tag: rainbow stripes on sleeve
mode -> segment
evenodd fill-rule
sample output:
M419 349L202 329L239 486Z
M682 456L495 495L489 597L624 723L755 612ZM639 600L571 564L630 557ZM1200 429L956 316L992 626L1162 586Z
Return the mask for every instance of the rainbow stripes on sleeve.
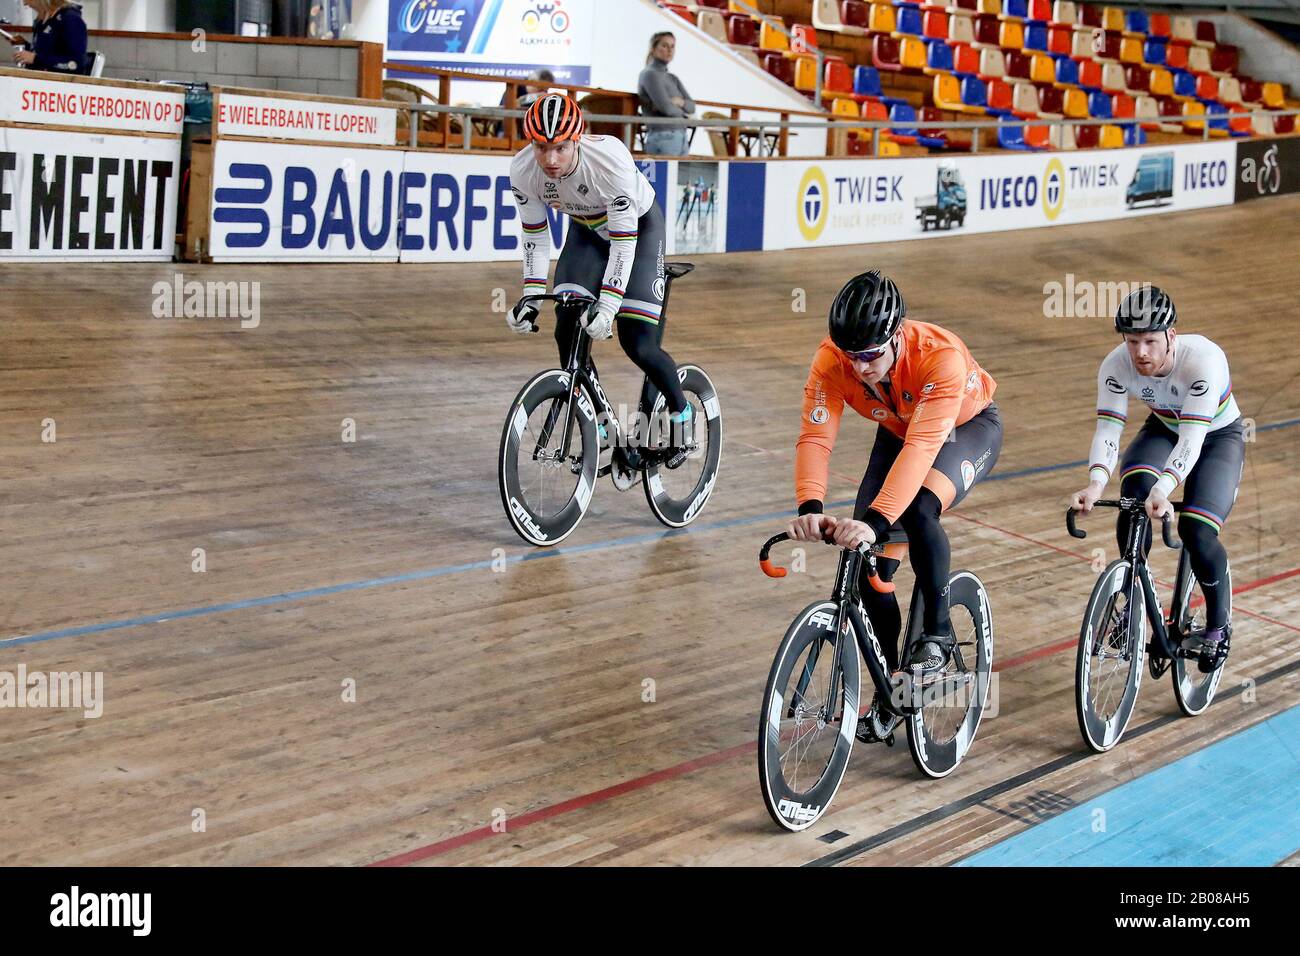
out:
M610 242L635 242L638 237L638 230L622 231L608 230L608 234Z
M1127 415L1123 413L1108 409L1097 408L1097 418L1102 421L1118 424L1122 427L1127 422Z
M544 220L536 224L522 223L522 228L525 234L536 235L545 232L548 228L548 223Z

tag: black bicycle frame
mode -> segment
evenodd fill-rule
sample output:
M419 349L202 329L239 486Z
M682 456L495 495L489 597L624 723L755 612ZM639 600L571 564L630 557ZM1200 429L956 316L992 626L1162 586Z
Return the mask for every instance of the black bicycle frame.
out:
M588 393L595 397L614 432L610 442L616 446L622 443L621 425L600 384L590 360L592 339L578 323L565 372L569 375L570 398L565 404L565 419L559 452L560 462L568 458L575 416L574 408L580 386L586 386ZM690 272L695 267L686 263L670 263L665 265L665 286L657 332L657 344L662 345L667 319L667 310L673 279ZM588 307L596 301L582 294L565 292L527 296L519 301L526 302L554 301L559 305L583 308ZM535 461L548 443L557 421L560 409L553 403L532 455ZM652 392L655 388L646 377L638 407L638 418L653 406Z
M1130 516L1123 557L1130 562L1134 574L1138 579L1144 596L1148 619L1152 625L1154 649L1160 656L1172 659L1178 656L1177 650L1170 642L1163 611L1158 599L1143 546L1150 519L1139 501L1132 498L1122 498L1118 500L1098 500L1094 506L1114 507ZM1185 551L1180 556L1172 607L1177 609L1189 564ZM1170 535L1170 523L1167 518L1162 522L1161 533L1165 546L1180 551L1183 545ZM1072 537L1085 538L1087 533L1075 526L1075 513L1071 508L1067 513L1067 527ZM1182 504L1174 504L1175 511L1181 510Z

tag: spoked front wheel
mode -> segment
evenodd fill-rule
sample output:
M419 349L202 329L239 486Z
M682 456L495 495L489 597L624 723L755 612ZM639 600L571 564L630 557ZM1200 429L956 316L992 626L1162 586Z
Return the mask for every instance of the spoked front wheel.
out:
M765 689L759 726L758 767L763 798L773 820L786 830L800 831L814 824L826 811L844 776L858 719L860 668L853 625L846 620L837 639L836 628L837 604L827 601L810 604L792 623L778 649Z
M1171 674L1176 701L1181 711L1187 716L1197 716L1207 710L1215 695L1223 670L1221 665L1207 675L1200 670L1198 657L1185 657L1180 654L1174 660ZM1187 635L1206 629L1206 607L1203 593L1184 555L1180 560L1181 587L1175 597L1175 617L1176 633L1170 637L1177 641L1181 635ZM1226 594L1231 595L1231 575L1229 567Z
M948 665L938 676L913 691L915 710L909 715L907 727L909 746L914 762L920 771L931 778L945 777L955 769L971 746L987 706L992 677L993 633L991 614L987 593L981 581L971 571L957 571L950 577L950 599L952 631L957 641ZM914 614L921 609L918 601Z
M569 374L558 369L540 373L524 386L512 404L503 429L499 458L499 487L504 508L513 528L526 542L540 547L555 545L575 530L590 504L598 468L599 451L595 408L584 388L572 389ZM567 448L562 447L570 402L574 403L574 421Z
M1133 712L1141 682L1146 642L1146 609L1140 583L1133 576L1131 563L1119 558L1105 569L1094 586L1082 624L1076 663L1076 707L1080 731L1088 747L1095 752L1104 752L1114 747L1122 737Z
M647 501L652 512L660 522L670 527L683 527L698 518L714 490L722 452L722 422L719 398L712 382L703 370L693 365L681 365L678 371L685 397L693 408L695 448L681 465L674 470L662 465L652 465L646 468L644 485ZM659 395L653 406L652 421L658 420L667 407L664 397Z

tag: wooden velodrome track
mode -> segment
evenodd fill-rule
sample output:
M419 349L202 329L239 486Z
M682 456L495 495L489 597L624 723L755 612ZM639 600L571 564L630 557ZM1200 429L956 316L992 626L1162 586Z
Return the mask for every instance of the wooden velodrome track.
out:
M106 704L99 720L69 710L0 710L1 864L638 864L949 863L1024 829L1051 807L1080 802L1299 703L1300 556L1293 546L1300 523L1300 345L1294 264L1300 244L1300 196L1211 210L1070 227L854 248L707 257L674 291L667 343L675 357L704 365L719 386L727 424L722 474L711 504L689 532L664 534L638 490L622 495L602 480L588 518L557 554L524 547L504 521L494 473L505 406L531 372L555 364L550 336L515 337L490 308L493 288L517 294L516 266L2 266L0 379L1 669L104 671ZM947 519L956 565L975 568L992 590L1001 703L958 772L941 782L920 779L905 749L858 745L830 814L805 834L779 834L760 803L754 757L758 701L775 646L795 610L828 591L835 552L810 552L808 573L773 582L757 572L756 549L792 508L792 454L804 377L834 289L870 263L899 280L913 317L953 327L996 378L1007 439L996 473ZM1114 548L1109 519L1093 519L1087 543L1068 538L1062 523L1065 496L1084 481L1098 360L1115 343L1105 319L1044 319L1042 286L1070 274L1093 281L1157 281L1176 296L1183 329L1206 333L1227 348L1240 407L1260 425L1226 536L1234 567L1237 636L1217 703L1199 720L1179 718L1167 680L1145 682L1128 738L1111 754L1085 759L1073 711L1074 643L1092 580L1091 547ZM179 270L188 278L261 282L261 326L241 331L236 320L154 319L152 284ZM853 497L872 427L847 417L833 460L833 501ZM612 400L633 402L638 379L612 343L597 350ZM1157 577L1171 580L1174 558L1155 549ZM807 289L807 313L791 312L793 289ZM340 441L342 419L356 420L356 443ZM57 422L57 442L39 440L45 418ZM192 571L192 549L205 548L207 571Z

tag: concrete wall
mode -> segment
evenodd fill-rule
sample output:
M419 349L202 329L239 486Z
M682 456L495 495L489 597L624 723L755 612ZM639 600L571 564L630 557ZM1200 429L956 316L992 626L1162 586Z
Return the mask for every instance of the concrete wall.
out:
M321 45L267 44L213 40L170 39L90 36L90 49L103 52L107 59L104 77L152 81L177 80L336 96L353 97L358 96L358 65L360 50L355 47Z

